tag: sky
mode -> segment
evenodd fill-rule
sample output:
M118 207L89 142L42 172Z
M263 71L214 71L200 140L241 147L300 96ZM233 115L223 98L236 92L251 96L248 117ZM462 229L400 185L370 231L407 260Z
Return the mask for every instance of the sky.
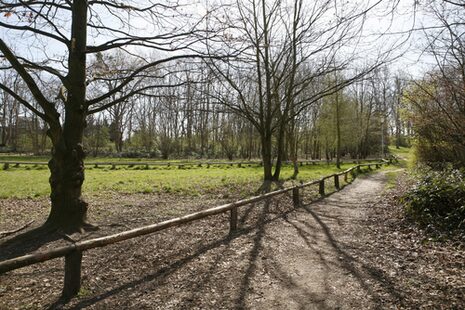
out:
M391 46L398 46L392 57L399 57L390 64L392 71L400 70L415 77L420 77L431 64L431 60L421 54L421 48L424 43L421 31L409 32L412 28L419 28L432 22L430 18L419 10L414 15L412 9L414 0L403 0L399 2L394 12L389 12L391 1L384 0L373 10L367 16L364 27L363 37L358 47L365 58L369 59L384 48ZM147 17L139 16L134 16L130 18L131 29L126 25L118 24L118 18L110 15L102 7L96 8L92 15L93 20L97 21L96 17L99 15L99 22L105 25L114 25L118 30L127 31L143 35L157 31L157 23L162 23L164 31L168 34L193 24L195 20L202 17L205 13L206 7L218 5L222 0L199 0L195 2L186 2L186 5L180 8L183 13L191 15L182 19L177 22L173 12L165 11L165 16L160 15L160 20L151 20ZM19 35L19 31L6 30L0 27L0 36L14 49L26 57L35 60L50 56L63 62L66 48L63 44L45 40L40 40L33 36ZM69 16L65 14L57 14L54 20L62 27L64 34L69 34ZM89 44L97 44L112 38L108 35L94 33L89 34ZM13 16L2 13L0 17L0 22L13 23L18 22L19 16ZM360 2L361 5L369 6L379 1L376 0L353 0ZM138 53L151 53L143 48L135 48L131 51ZM323 2L326 0L315 0L311 3ZM124 11L120 17L126 18ZM142 1L132 1L137 4ZM399 45L400 41L405 43Z

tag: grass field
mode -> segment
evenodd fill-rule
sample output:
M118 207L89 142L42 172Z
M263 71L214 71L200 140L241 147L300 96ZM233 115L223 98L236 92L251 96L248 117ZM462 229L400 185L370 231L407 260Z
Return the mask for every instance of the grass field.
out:
M119 167L113 170L108 167L95 168L91 167L86 168L86 179L83 190L86 195L93 195L108 192L131 193L178 193L188 195L196 195L220 192L226 193L230 191L246 196L252 194L251 189L258 189L261 183L264 168L254 165L245 165L241 168L235 166L213 165L209 168L205 167L188 167L181 169L175 166L167 167L150 167L150 169L143 169L137 166L133 168ZM50 192L48 181L49 173L47 166L27 167L22 166L18 168L11 167L7 170L0 170L0 198L31 198L48 196ZM305 165L300 167L300 171L297 181L307 181L344 170L354 165L345 163L340 171L334 165L320 164L318 165ZM283 181L289 179L293 171L291 166L285 166L282 172Z
M402 166L409 168L413 167L415 163L415 159L414 150L413 148L401 147L398 149L394 146L389 146L389 149L390 153L400 158L400 162Z

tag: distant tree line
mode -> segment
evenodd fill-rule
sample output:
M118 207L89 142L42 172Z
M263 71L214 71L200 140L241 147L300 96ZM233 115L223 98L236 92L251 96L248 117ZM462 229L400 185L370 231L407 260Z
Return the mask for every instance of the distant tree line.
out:
M224 106L217 98L221 85L216 82L210 68L205 63L178 63L178 77L187 81L175 89L171 87L153 89L118 104L105 111L88 116L83 140L85 148L91 156L105 155L110 156L169 158L207 158L248 159L261 157L261 146L260 137L255 127L245 118ZM401 101L406 82L402 77L392 75L385 67L299 111L292 125L287 127L284 136L284 160L290 160L291 149L296 148L298 157L308 159L333 159L337 157L337 144L339 139L341 156L358 160L370 156L382 156L390 143L400 146L409 146L412 133L412 124ZM47 126L42 120L25 108L9 94L0 91L0 146L2 151L41 154L49 153L50 143L46 135ZM116 55L104 55L94 61L106 62L107 71L118 72L109 66L120 56ZM4 83L11 83L16 90L25 86L19 83L13 72L8 75L3 72ZM272 156L278 156L275 148Z

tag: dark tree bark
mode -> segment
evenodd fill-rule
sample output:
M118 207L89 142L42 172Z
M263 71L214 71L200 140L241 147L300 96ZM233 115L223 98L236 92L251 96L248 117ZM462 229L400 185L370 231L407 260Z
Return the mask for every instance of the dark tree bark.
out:
M51 198L52 205L50 214L47 220L47 224L58 228L73 231L83 229L87 213L87 204L82 198L81 193L84 180L84 152L82 146L83 133L86 125L87 108L86 103L86 67L87 25L87 1L83 0L73 1L72 9L71 44L69 48L69 73L66 79L68 93L65 105L65 119L62 130L58 128L51 129L50 137L53 145L52 158L49 163L50 172Z
M162 78L152 71L163 70L163 65L172 61L194 58L207 57L192 51L191 42L197 40L197 28L187 25L164 34L154 33L160 29L155 26L143 36L131 27L127 27L132 20L131 16L135 15L141 20L145 18L148 27L152 26L153 21L165 18L164 11L176 12L177 6L157 5L147 1L131 5L112 1L97 1L75 0L73 1L3 1L0 5L0 12L5 18L0 21L0 27L7 29L13 33L37 37L41 40L64 46L66 50L58 59L51 59L47 53L43 53L40 58L31 60L21 55L21 51L14 51L4 42L10 37L0 38L0 51L3 63L0 70L12 69L25 84L35 104L7 84L0 82L0 89L6 93L43 120L48 126L47 134L52 142L52 157L49 162L52 209L45 225L52 228L70 232L92 227L86 223L88 207L81 195L84 178L84 151L82 145L87 115L104 111L150 89L180 85L176 83L170 86L164 83L157 84ZM86 61L87 55L100 53L129 46L139 46L162 49L167 52L189 50L188 54L180 53L154 60L146 59L135 66L122 69L114 87L93 98L87 98L86 89L93 83L105 82L113 78L101 74L93 75L89 74ZM47 83L44 77L49 77L52 84L63 83L59 95L61 102L43 89ZM93 46L87 44L88 31L92 33L104 33L105 42ZM109 14L117 25L103 24L100 14ZM145 84L131 83L143 79L151 81ZM67 65L59 65L63 59L67 59ZM37 53L41 50L31 46ZM28 12L26 18L21 12Z
M262 134L261 133L262 151L263 168L264 172L264 180L267 181L271 181L273 178L273 166L272 145L272 136L271 132L266 132Z

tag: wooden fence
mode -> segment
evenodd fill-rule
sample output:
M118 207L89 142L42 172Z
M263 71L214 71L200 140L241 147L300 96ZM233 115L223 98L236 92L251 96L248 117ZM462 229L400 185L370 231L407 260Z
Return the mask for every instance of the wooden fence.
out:
M195 161L173 162L162 162L148 161L146 162L139 161L135 162L85 162L85 166L97 168L103 166L110 167L115 170L117 166L124 166L131 167L142 166L147 169L152 166L179 167L177 168L196 167L209 167L215 165L227 165L232 166L236 165L240 167L247 165L262 165L262 161L241 161L225 162L211 161L213 162L205 161ZM29 166L48 166L48 162L22 161L13 161L1 160L0 164L3 164L3 170L7 170L12 167ZM300 166L307 165L312 165L324 163L334 163L334 160L299 160L298 163ZM364 159L363 162L377 162L381 159ZM356 160L345 160L345 162L351 162L356 163ZM292 164L292 162L284 162L284 164Z
M325 182L328 180L333 180L336 190L340 189L340 176L347 182L350 173L352 178L355 178L356 174L362 172L362 168L367 167L370 171L374 167L378 168L385 164L390 164L392 160L382 160L384 161L374 163L360 164L352 167L344 171L327 176L317 180L278 190L261 195L246 199L211 208L154 224L107 236L93 239L76 242L70 245L55 248L47 251L34 253L6 260L0 262L0 274L13 270L46 261L65 256L64 284L62 293L62 297L65 301L74 296L79 292L81 284L81 264L83 252L95 248L102 247L122 241L157 232L166 229L170 227L177 226L214 215L230 212L230 232L237 230L238 208L249 204L262 201L285 193L292 192L292 198L294 207L298 207L301 201L300 194L301 189L314 185L318 185L319 193L321 196L325 196Z

